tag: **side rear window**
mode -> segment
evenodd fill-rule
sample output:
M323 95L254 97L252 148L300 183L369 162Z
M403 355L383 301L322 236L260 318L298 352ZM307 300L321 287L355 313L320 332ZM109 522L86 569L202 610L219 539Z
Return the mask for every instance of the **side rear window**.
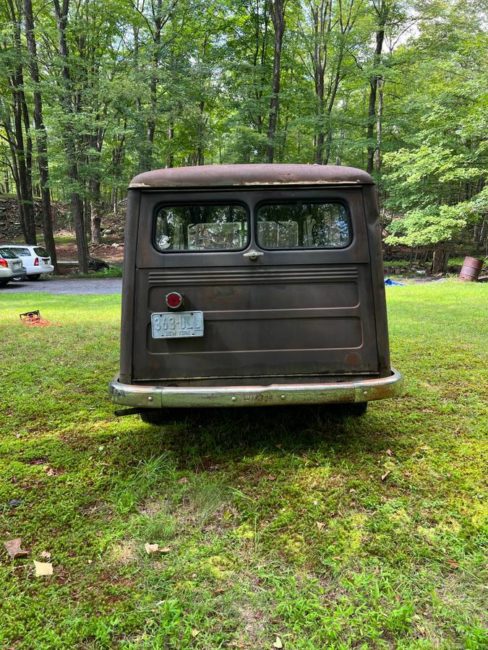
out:
M35 247L34 250L35 254L41 257L48 257L49 255L45 248L41 247Z
M22 257L29 257L31 254L28 248L11 248L13 249L8 249L16 255Z
M162 252L181 251L199 251L240 250L246 247L249 237L249 221L247 209L243 205L237 204L211 204L167 205L160 208L156 215L154 242L157 249Z
M257 210L257 242L264 249L322 249L345 248L352 242L351 220L348 208L343 203L335 202L295 201L279 203L265 203L260 205Z

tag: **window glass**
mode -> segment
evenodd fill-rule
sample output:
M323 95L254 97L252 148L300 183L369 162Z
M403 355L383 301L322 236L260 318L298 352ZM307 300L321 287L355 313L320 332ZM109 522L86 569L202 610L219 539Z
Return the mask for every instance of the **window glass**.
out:
M41 247L37 247L33 249L36 254L37 255L41 257L48 257L49 255L45 248Z
M4 258L5 259L16 259L17 257L18 256L11 251L12 250L1 248L0 251L0 256Z
M159 251L194 251L217 250L238 250L244 248L248 240L248 219L246 207L238 204L207 204L205 205L187 205L165 206L160 209L156 217L155 244Z
M15 255L23 257L28 257L32 256L28 248L20 248L14 247L16 248L10 248L8 249L12 252L16 254Z
M352 240L350 216L347 209L342 203L306 202L295 202L264 204L259 207L257 213L257 239L260 246L269 249L286 249L303 248L310 249L341 248L346 247Z

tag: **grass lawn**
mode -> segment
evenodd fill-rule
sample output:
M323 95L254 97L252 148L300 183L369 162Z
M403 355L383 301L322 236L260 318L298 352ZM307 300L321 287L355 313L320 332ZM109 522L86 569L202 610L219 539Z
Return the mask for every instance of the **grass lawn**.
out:
M21 649L66 648L224 648L318 650L325 648L488 648L486 575L488 431L488 286L450 282L390 288L388 293L392 360L408 379L404 398L372 404L364 419L320 417L311 410L239 412L183 421L160 429L143 424L135 417L116 419L105 388L118 365L119 296L0 295L1 416L0 421L0 542L19 536L30 557L11 561L0 547L0 647ZM43 329L20 325L18 313L37 308L55 325ZM33 560L41 560L43 550L51 553L54 576L35 578ZM147 555L144 543L158 543L166 552Z

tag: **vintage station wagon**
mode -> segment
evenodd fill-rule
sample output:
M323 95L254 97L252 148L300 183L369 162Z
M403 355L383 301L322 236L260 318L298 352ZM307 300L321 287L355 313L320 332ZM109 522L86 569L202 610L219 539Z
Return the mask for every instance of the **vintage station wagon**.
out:
M217 165L157 170L137 175L130 184L125 240L120 375L109 385L113 401L138 411L146 421L156 421L171 409L347 403L356 415L365 412L368 401L394 396L399 390L402 378L390 365L381 246L376 191L372 178L361 170L342 166L260 164L252 165Z

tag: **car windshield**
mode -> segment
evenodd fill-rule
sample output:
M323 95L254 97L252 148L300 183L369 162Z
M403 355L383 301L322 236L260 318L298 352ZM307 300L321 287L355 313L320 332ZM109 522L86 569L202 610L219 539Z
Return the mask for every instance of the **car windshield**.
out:
M14 252L9 249L5 248L0 248L0 256L4 258L5 259L17 259L17 255Z
M35 254L41 257L48 257L49 255L45 248L41 247L35 247L34 250Z

